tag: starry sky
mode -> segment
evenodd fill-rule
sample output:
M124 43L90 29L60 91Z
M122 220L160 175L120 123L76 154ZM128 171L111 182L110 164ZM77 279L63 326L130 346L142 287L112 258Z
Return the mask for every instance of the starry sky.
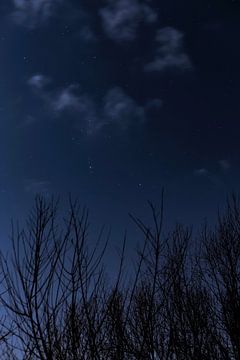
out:
M211 220L229 192L239 190L240 171L239 164L240 103L239 99L240 89L240 1L222 0L166 0L1 0L0 5L0 234L5 239L11 218L24 216L36 193L43 193L47 197L54 193L64 199L70 193L78 197L81 203L89 207L93 222L111 224L116 233L129 225L128 211L143 217L148 213L147 199L159 205L163 186L165 190L166 212L169 223L181 220L189 224L199 224L206 215Z

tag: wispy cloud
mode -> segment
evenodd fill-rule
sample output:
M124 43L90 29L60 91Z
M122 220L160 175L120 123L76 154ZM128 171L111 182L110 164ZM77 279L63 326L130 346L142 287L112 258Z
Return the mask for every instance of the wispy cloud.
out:
M106 124L109 123L117 124L120 128L125 129L135 122L140 122L144 121L145 117L145 112L144 108L140 106L129 96L119 87L115 87L110 90L106 95L103 102L103 119L105 119Z
M146 109L149 110L157 110L161 108L163 104L163 101L161 99L157 98L149 100L148 100L145 106Z
M25 179L24 182L24 191L28 193L34 194L41 194L48 195L49 193L50 183L49 181L33 179Z
M149 72L154 71L162 71L173 68L183 70L188 70L192 69L192 64L189 56L185 53L183 43L184 36L183 33L176 29L171 27L165 27L167 28L160 29L157 33L156 39L157 45L156 53L154 58L152 61L145 65L145 71Z
M60 116L67 113L73 115L80 120L80 124L78 121L78 127L82 129L85 133L90 135L99 131L108 126L114 126L121 130L125 130L129 127L137 123L144 123L146 112L149 106L149 102L142 106L137 103L137 101L130 96L121 88L116 86L107 91L100 102L96 102L91 96L82 92L80 86L74 85L70 85L67 87L48 90L46 86L51 79L39 74L33 76L28 80L28 84L35 90L37 95L46 103L55 116ZM152 106L160 106L160 100L152 99Z
M28 85L32 86L32 87L37 89L40 90L44 88L45 86L51 82L51 80L47 77L41 74L34 74L28 81Z
M230 169L231 165L227 160L219 160L219 161L218 163L221 169L221 170L226 171Z
M209 172L208 171L206 168L200 168L195 170L194 169L194 174L198 176L204 176L208 175Z
M223 159L216 162L209 167L208 168L206 167L198 168L194 170L194 175L207 178L211 181L213 182L220 181L221 176L222 178L223 173L226 173L231 167L231 165L227 160Z
M81 118L82 126L90 132L90 129L96 127L96 106L95 104L88 95L82 93L79 85L72 84L66 87L60 88L52 86L52 90L48 90L46 86L49 82L52 82L52 80L45 76L41 74L37 74L32 76L27 82L36 93L46 104L55 117L61 116L63 114L77 114Z
M19 129L23 129L27 128L36 124L38 120L37 118L31 115L28 115L18 124L17 128Z
M107 36L112 39L118 42L127 41L132 41L136 38L139 25L140 22L144 22L148 24L154 23L157 19L157 15L153 9L146 3L141 2L137 0L109 0L107 6L103 7L100 11L100 15L102 19L103 28Z
M55 14L57 6L63 1L61 0L13 0L14 10L12 16L16 23L23 25L30 28L34 28L45 23L49 18Z
M52 98L51 101L51 105L55 112L62 112L66 110L75 111L81 111L82 109L83 100L82 97L76 95L74 92L77 88L75 85L71 85L67 87L62 89L63 90L58 91L57 95Z
M100 125L97 115L97 110L95 102L87 94L83 94L77 85L71 85L67 87L57 91L53 94L49 94L48 101L50 107L56 114L60 116L61 114L66 112L74 114L75 112L81 121L81 127L87 134L91 134L97 130Z
M93 31L89 26L85 26L80 30L79 35L80 39L81 39L86 42L90 43L95 42L97 41L97 37L95 33Z

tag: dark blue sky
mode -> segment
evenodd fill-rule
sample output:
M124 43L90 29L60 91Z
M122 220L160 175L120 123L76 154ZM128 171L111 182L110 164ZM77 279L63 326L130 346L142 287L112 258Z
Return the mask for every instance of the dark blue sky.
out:
M146 199L159 204L162 186L166 192L166 215L170 223L177 220L195 224L200 224L205 215L211 218L231 190L239 191L240 75L240 6L239 1L223 0L202 1L108 0L104 1L38 0L1 0L0 12L0 232L3 239L8 232L10 218L23 216L38 191L47 195L58 194L65 199L69 192L78 197L82 204L89 207L97 223L109 223L118 231L129 224L128 211L144 216L147 212Z

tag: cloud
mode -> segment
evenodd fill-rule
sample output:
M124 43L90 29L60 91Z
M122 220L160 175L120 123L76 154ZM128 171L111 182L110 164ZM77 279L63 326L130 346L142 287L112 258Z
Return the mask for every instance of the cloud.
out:
M231 166L229 162L226 160L220 160L218 163L220 167L223 171L225 171L229 170Z
M66 110L77 111L81 110L82 105L81 98L74 93L75 88L77 87L73 85L70 85L70 86L59 91L59 92L54 99L51 99L51 105L55 112L61 112Z
M33 179L25 179L24 182L24 191L28 193L35 194L39 194L39 193L43 194L48 195L49 193L50 182L48 181L39 180Z
M152 99L148 101L147 102L145 106L146 109L151 111L152 110L157 110L161 108L163 103L163 101L161 99L157 98L153 99Z
M113 40L118 42L127 41L132 41L136 38L139 25L140 22L144 22L148 24L154 23L157 19L157 15L154 11L149 5L141 3L137 0L109 0L108 5L100 10L100 15L102 19L103 28L107 36Z
M93 100L89 96L85 94L79 93L79 86L71 85L62 89L55 94L50 94L48 101L50 107L56 114L60 115L64 112L73 113L77 114L81 120L81 127L85 132L89 134L94 132L98 129L99 125L99 121L97 119L97 110L96 105Z
M92 29L88 26L84 26L81 30L79 34L79 36L83 41L88 42L96 42L97 40L97 38L95 34Z
M152 99L142 106L140 105L120 87L114 87L107 91L107 92L100 101L96 102L90 95L82 92L80 86L73 84L63 88L47 89L45 85L52 80L40 74L38 74L31 77L27 82L30 87L36 90L35 94L45 102L52 113L56 116L61 116L64 114L69 114L73 115L75 119L80 119L77 123L77 127L89 135L97 132L109 126L114 126L123 131L135 124L144 122L146 117L146 111L151 107L155 107L159 108L161 105L161 99Z
M50 17L54 15L57 7L61 2L63 0L13 0L13 2L15 9L12 15L16 23L23 25L30 28L34 28L45 23Z
M28 81L28 85L30 85L32 87L37 89L38 90L42 90L47 84L51 82L51 80L47 77L40 74L34 74Z
M22 120L21 121L17 127L19 129L24 129L29 127L37 123L37 118L32 116L33 115L28 115Z
M125 129L135 122L138 121L142 122L145 118L145 113L144 108L140 106L129 96L119 87L114 87L107 93L104 99L103 112L103 116L106 124L110 123L117 124L120 128Z
M77 114L81 119L81 123L85 130L91 131L91 129L96 127L96 106L93 100L87 95L82 93L79 85L72 84L66 87L60 88L52 86L51 90L47 89L46 86L49 82L53 81L42 74L33 75L27 82L27 83L32 89L36 90L36 95L47 105L49 110L53 113L54 116L60 116L67 113L72 115Z
M158 43L155 58L151 62L146 65L144 69L148 72L157 71L162 71L173 68L183 70L188 70L192 69L192 64L190 59L188 55L184 52L183 43L184 34L177 29L170 27L165 28L161 29L157 32L156 41Z
M214 182L215 182L221 177L223 172L227 172L231 167L230 163L226 160L219 160L218 162L213 165L212 166L212 167L208 169L204 167L203 168L199 168L195 170L194 169L194 174L198 176L205 176L210 180ZM216 166L217 164L217 168Z
M137 121L143 121L145 116L144 109L139 105L119 87L115 87L109 90L103 98L101 102L97 104L89 95L80 93L81 94L75 92L80 90L75 86L72 85L63 89L49 101L52 109L59 114L65 111L77 113L81 121L81 128L88 134L92 134L102 129L106 126L113 125L123 130L125 130L133 123Z
M196 169L194 172L195 175L200 176L206 176L208 174L208 170L205 168L198 168L200 169Z

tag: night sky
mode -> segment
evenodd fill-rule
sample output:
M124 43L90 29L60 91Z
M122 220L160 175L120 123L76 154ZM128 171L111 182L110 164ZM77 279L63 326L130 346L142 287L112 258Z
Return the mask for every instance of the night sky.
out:
M240 5L238 0L181 0L105 0L1 0L0 5L0 235L4 242L9 231L10 218L24 217L37 192L44 193L47 197L54 194L66 199L69 193L79 198L80 202L90 208L93 223L111 225L116 233L122 232L129 224L128 211L144 217L148 214L147 199L159 205L163 186L165 190L167 222L183 221L188 224L200 224L205 216L212 220L218 207L223 205L228 192L239 191L240 170L239 165L240 146L239 142L240 128Z

